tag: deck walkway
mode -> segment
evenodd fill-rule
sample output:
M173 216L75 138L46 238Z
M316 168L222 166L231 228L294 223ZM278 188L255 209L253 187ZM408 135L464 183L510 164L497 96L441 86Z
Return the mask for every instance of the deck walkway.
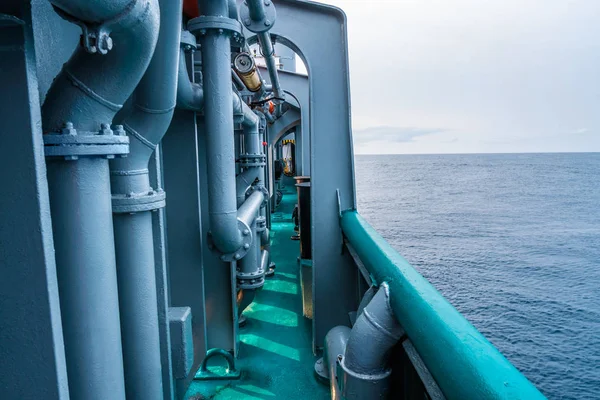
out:
M311 321L303 317L297 258L299 254L299 242L290 240L294 232L291 214L297 201L296 190L293 180L287 179L281 204L272 217L271 242L272 259L277 265L275 276L267 279L263 289L257 293L254 301L243 314L247 317L247 323L240 331L240 349L237 366L242 372L241 380L216 382L194 381L187 393L187 399L284 399L309 399L320 400L330 399L329 389L315 380L313 373L314 358L311 347Z

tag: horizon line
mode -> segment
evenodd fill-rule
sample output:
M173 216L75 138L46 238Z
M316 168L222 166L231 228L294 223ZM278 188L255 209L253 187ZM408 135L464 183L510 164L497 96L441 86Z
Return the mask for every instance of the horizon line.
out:
M535 151L537 152L527 151L520 152L473 152L451 153L434 153L436 152L428 153L354 153L354 156L364 156L391 155L480 155L484 154L489 155L495 155L528 154L596 154L600 153L600 151Z

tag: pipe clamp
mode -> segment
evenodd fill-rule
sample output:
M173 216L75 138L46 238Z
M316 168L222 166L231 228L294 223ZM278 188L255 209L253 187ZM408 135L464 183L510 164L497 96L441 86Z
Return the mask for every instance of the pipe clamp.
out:
M142 193L118 194L112 194L112 210L114 214L143 212L146 211L153 211L165 207L166 203L166 194L164 190L160 189L156 191L152 190Z

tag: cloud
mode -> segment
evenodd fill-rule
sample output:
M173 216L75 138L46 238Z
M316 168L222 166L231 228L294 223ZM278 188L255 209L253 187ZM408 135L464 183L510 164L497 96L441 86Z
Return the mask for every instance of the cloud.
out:
M377 126L353 131L353 139L356 144L365 144L373 142L404 143L409 142L413 142L415 138L422 136L446 132L446 129L432 129L408 127Z

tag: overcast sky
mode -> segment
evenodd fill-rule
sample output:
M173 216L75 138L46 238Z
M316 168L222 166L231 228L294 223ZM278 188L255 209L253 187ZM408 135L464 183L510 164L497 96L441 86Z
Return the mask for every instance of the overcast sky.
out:
M411 0L385 1L329 0L328 3L338 6L346 12L348 19L353 125L356 153L436 153L600 151L600 0Z

